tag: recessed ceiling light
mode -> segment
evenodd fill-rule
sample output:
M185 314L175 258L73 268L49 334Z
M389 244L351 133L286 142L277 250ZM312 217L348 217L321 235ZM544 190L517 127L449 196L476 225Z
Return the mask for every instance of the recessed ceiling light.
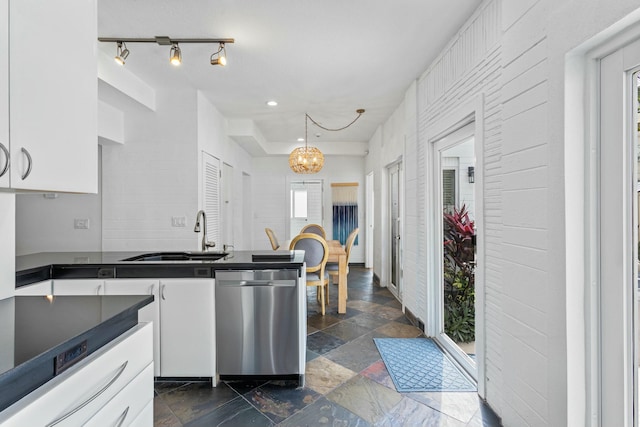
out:
M274 100L271 100L266 102L267 105L273 107L278 105L278 102Z
M302 138L298 138L297 141L300 142L304 142L304 138L300 137Z

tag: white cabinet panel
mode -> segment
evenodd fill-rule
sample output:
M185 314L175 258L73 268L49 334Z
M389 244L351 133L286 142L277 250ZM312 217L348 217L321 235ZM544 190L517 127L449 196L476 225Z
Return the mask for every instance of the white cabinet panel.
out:
M6 88L8 67L10 150L11 154L10 185L15 189L85 192L97 192L97 37L97 12L95 0L70 0L47 2L36 0L10 0L8 21L9 52L7 57L6 40L6 0L2 0L0 15L0 53L3 57L0 61L0 84ZM57 48L43 48L43 41L53 38L61 43ZM8 113L0 111L0 134L2 140L2 122ZM6 101L6 94L0 91L0 100Z
M9 61L9 26L4 24L8 22L9 4L8 0L0 0L0 97L0 176L0 188L7 188L10 184L10 175L8 167L9 158L7 154L9 149L9 82L8 77Z
M42 426L61 419L57 426L75 426L82 425L92 417L152 362L152 326L148 324L139 324L96 352L12 405L0 414L0 424L4 427ZM148 376L148 387L153 390L153 378Z
M163 377L215 377L215 346L214 279L160 279L160 329L161 337L160 341L162 357L160 371Z
M53 295L77 295L75 296L84 295L104 295L104 280L96 279L53 279Z
M16 287L15 294L17 296L43 296L52 295L52 280L46 280L39 282L35 283L17 288Z
M104 281L104 295L154 295L154 302L146 306L139 310L139 321L153 323L154 347L154 376L160 376L161 355L160 352L160 313L159 290L159 281L156 279L109 279Z
M132 421L129 427L149 427L153 425L154 421L154 414L153 412L154 408L153 404L153 400L148 403L138 416Z
M150 364L128 384L87 422L83 427L117 427L130 425L153 399L154 395L153 382L153 365ZM152 426L151 422L148 426Z

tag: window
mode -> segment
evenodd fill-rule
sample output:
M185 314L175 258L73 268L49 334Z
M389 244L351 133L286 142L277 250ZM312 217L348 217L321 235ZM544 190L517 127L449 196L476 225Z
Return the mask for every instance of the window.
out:
M307 218L307 190L292 190L291 205L291 218Z

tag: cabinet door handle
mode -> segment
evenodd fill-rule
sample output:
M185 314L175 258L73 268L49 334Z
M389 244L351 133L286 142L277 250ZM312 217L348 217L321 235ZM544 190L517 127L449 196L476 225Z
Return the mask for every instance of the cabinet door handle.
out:
M98 295L100 295L100 292L102 288L102 284L98 285L96 293Z
M117 426L115 427L121 427L123 424L128 414L130 407L128 406L123 412L118 419L115 425Z
M10 164L10 154L8 150L4 145L0 143L0 149L4 154L6 158L6 160L4 166L0 172L0 177L4 176L9 168Z
M119 367L116 373L112 379L103 387L90 397L79 405L53 421L45 427L51 427L56 425L68 418L86 406L98 397L108 389L112 384L116 382L118 378L122 375L128 364L128 359Z
M155 284L152 284L150 288L150 290L149 294L152 295L154 294L155 286Z
M161 298L162 300L166 300L164 293L164 291L166 287L166 285L162 285L161 288Z
M31 172L32 166L32 158L30 154L26 148L22 147L21 150L22 152L26 157L28 161L27 169L23 174L21 177L22 180L24 180L28 177Z

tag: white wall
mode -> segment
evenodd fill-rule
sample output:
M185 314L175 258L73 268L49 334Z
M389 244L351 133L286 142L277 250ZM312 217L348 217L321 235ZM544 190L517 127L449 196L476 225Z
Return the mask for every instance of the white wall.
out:
M331 188L331 183L346 182L358 182L358 224L360 229L358 246L354 246L351 253L350 262L363 264L365 239L364 234L364 161L362 157L348 156L325 156L324 168L318 174L308 175L296 174L289 168L288 157L280 157L265 157L253 159L253 181L254 207L253 230L254 236L253 249L266 250L271 248L264 227L273 229L281 244L286 240L291 239L287 218L290 214L289 195L289 182L293 180L302 180L306 178L314 180L323 180L324 192L323 198L324 210L324 220L322 225L327 233L327 239L333 239Z
M198 92L198 116L197 125L198 155L200 160L202 151L209 153L223 162L233 167L233 183L232 198L234 216L233 221L233 241L226 241L220 243L233 244L235 250L252 249L246 246L246 242L251 241L253 227L245 223L245 218L242 214L246 209L251 210L251 201L243 198L243 186L249 180L253 179L251 157L245 150L227 136L227 121L202 93ZM199 199L198 206L202 207L202 182L198 179L198 191ZM198 174L201 175L202 162L198 160ZM223 175L222 180L226 180Z
M157 90L156 111L141 109L128 112L125 121L126 144L119 146L103 146L103 182L102 186L103 226L103 251L130 250L198 250L198 236L193 231L198 205L197 98L195 90L180 89L176 90ZM172 227L172 217L186 217L186 227Z

